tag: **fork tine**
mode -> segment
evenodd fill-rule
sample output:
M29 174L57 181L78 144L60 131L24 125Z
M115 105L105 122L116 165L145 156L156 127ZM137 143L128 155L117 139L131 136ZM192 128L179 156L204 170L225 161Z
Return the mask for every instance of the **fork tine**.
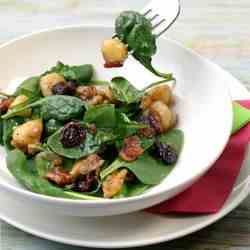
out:
M143 15L145 16L149 14L152 10L153 9L148 9Z
M149 0L147 5L141 10L141 13L151 22L153 31L155 36L158 37L160 36L169 29L178 17L180 13L181 6L180 4L180 0L173 0L169 1L168 8L165 8L165 1L161 0Z
M165 21L167 20L163 19L162 20L153 26L152 29L154 29L158 27L160 25Z
M156 37L157 38L163 34L164 32L165 34L165 31L169 29L179 16L181 11L180 5L179 5L177 14L175 18L173 19L171 23L168 23L170 24L166 26L168 27L166 27L161 31L157 34L155 35Z
M160 15L159 14L155 14L152 18L149 19L151 22L156 18Z

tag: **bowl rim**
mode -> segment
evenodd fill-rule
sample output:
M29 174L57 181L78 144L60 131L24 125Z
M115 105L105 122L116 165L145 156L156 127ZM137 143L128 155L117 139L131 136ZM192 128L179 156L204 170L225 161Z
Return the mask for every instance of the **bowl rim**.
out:
M153 197L162 195L163 193L172 191L182 185L183 186L187 185L189 182L194 180L198 177L199 178L208 171L213 164L219 157L223 151L230 137L233 119L232 99L230 94L229 89L223 82L224 87L227 97L228 103L231 107L231 111L229 115L230 117L229 121L228 128L225 134L225 141L222 148L210 162L198 172L190 178L185 178L181 183L177 182L177 184L164 188L156 193L147 193L147 192L137 196L117 199L110 199L102 198L94 200L88 200L72 199L57 197L49 196L33 192L25 188L12 186L3 180L3 178L0 178L0 188L2 188L9 192L15 193L34 200L57 204L76 204L81 205L85 204L92 205L108 205L115 204L117 205L125 203L127 204L142 200L149 199ZM40 34L54 32L71 29L77 29L81 28L86 29L90 28L93 29L104 29L109 30L113 28L111 25L95 24L75 24L71 25L62 25L56 26L52 28L41 29L19 36L4 43L0 45L0 51L6 47L19 41L27 39ZM189 48L187 48L179 42L162 36L161 40L165 40L169 43L173 44L180 49L185 51L206 63L217 70L226 74L230 77L235 80L235 79L230 73L223 69L219 66L208 59L200 55L196 52Z

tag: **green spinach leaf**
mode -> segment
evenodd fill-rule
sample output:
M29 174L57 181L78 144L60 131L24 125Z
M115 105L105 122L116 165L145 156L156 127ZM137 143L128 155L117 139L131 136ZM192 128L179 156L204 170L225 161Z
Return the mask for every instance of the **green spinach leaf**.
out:
M13 130L19 125L25 122L25 119L22 117L15 117L13 118L12 118L5 120L2 121L3 125L3 137L2 135L3 140L3 144L9 149L13 148L10 143L10 142L12 138Z
M122 190L112 198L123 198L128 197L137 196L143 193L148 190L148 189L152 187L152 185L148 185L141 183L133 183L125 182L123 185Z
M27 79L21 83L17 89L14 94L16 96L20 95L24 95L28 97L30 99L37 99L41 97L39 82L40 81L40 77L35 76Z
M12 151L8 152L7 159L7 167L13 176L15 177L18 182L24 186L29 190L33 192L55 197L67 198L72 199L82 199L86 200L95 199L101 199L98 197L72 192L70 191L65 191L61 188L55 186L45 179L40 177L34 169L34 164L32 160L30 162L22 151L16 149Z
M137 12L133 11L124 11L116 18L115 25L116 36L123 42L127 44L129 49L132 53L133 57L141 63L145 67L154 74L167 80L173 80L172 74L161 73L155 69L152 65L152 57L156 52L157 49L156 44L156 39L152 31L152 25L150 21L144 16Z
M119 158L114 161L111 165L103 170L100 175L102 180L114 171L120 168L126 168L130 170L138 179L141 183L149 185L154 185L159 183L170 173L174 166L175 165L166 165L160 160L153 157L146 152L136 160L132 162L125 162ZM181 152L184 140L183 132L178 129L174 129L169 132L158 137L161 142L169 144L173 146L177 151L179 155Z
M141 183L138 183L134 184L128 184L128 188L127 197L137 196L143 193L152 187L152 185L149 185Z
M92 79L93 73L93 66L89 64L73 66L66 65L61 62L58 62L56 66L52 67L49 71L48 70L45 74L53 72L58 73L64 76L66 80L74 81L81 85L82 84L88 82Z
M160 72L153 67L152 62L152 58L149 56L141 55L140 53L134 52L133 55L136 60L137 60L146 68L151 72L157 76L161 77L165 79L165 81L170 81L175 80L172 73L166 73Z
M55 119L49 119L45 124L45 131L47 136L51 135L53 134L61 128L63 127L63 123L58 121Z
M170 173L171 169L171 168L167 167L164 163L160 161L155 159L147 153L146 152L136 160L132 162L126 162L122 160L119 158L114 161L110 166L102 171L100 175L102 180L114 171L120 168L126 168L130 170L138 179L141 183L149 185L154 185L158 184Z
M140 129L145 127L145 125L143 124L141 124L135 121L130 120L127 116L127 115L118 111L116 111L116 126L114 130L114 134L115 134L121 139L125 137L127 137L134 134Z
M135 11L124 11L120 13L120 15L116 18L115 23L115 32L119 39L125 43L127 43L127 39L129 35L135 26L136 25L142 25L146 26L150 29L152 29L152 26L149 20L139 13Z
M115 106L112 104L101 104L103 105L91 106L85 113L84 118L84 122L89 123L93 123L95 124L97 128L112 128L116 126L116 119Z
M70 148L64 148L60 140L60 133L61 131L59 130L48 138L48 142L47 143L49 147L51 150L59 155L72 159L78 159L86 156L96 152L100 149L101 144L96 140L95 136L89 133L87 133L86 137L83 143L79 146L74 147Z
M116 134L115 136L113 129L107 129L109 128L105 129L101 128L102 129L98 129L97 134L96 132L95 138L97 142L97 144L101 144L100 145L104 143L112 143L116 140L117 136Z
M51 170L52 166L52 162L47 158L48 154L55 154L51 152L41 152L37 154L34 159L36 169L39 176L43 178L45 177L49 170Z
M126 104L136 103L139 101L143 94L144 93L140 91L135 88L129 81L122 77L116 77L114 78L113 78L110 85L111 87L112 92L116 100Z
M172 129L170 131L160 135L157 138L161 143L168 144L174 148L178 153L178 155L181 151L184 143L184 132L179 129Z
M27 105L18 109L13 110L2 116L3 119L6 119L15 116L18 112L26 110L30 108L39 107L41 108L41 117L46 120L53 119L55 119L59 121L67 121L67 120L79 117L83 115L84 109L84 104L79 98L71 96L57 95L53 95L55 96L49 96Z

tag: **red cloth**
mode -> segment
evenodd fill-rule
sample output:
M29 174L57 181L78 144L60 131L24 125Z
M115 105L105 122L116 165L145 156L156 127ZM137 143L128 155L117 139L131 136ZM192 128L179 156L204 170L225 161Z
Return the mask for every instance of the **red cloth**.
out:
M214 213L220 210L230 194L236 179L240 171L248 143L250 140L250 123L243 128L231 137L221 156L220 157L209 171L194 184L189 188L180 194L169 200L146 210L149 212L161 214L172 212L177 213L184 213L201 214ZM241 105L249 109L250 109L250 101L238 101Z

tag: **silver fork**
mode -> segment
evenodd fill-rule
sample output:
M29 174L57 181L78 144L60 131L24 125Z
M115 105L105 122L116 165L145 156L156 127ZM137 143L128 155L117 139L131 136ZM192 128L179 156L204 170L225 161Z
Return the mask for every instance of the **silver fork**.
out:
M143 9L141 12L146 18L151 21L153 28L154 33L156 37L157 38L167 31L170 27L176 20L178 17L180 13L181 8L180 4L180 0L151 0Z

